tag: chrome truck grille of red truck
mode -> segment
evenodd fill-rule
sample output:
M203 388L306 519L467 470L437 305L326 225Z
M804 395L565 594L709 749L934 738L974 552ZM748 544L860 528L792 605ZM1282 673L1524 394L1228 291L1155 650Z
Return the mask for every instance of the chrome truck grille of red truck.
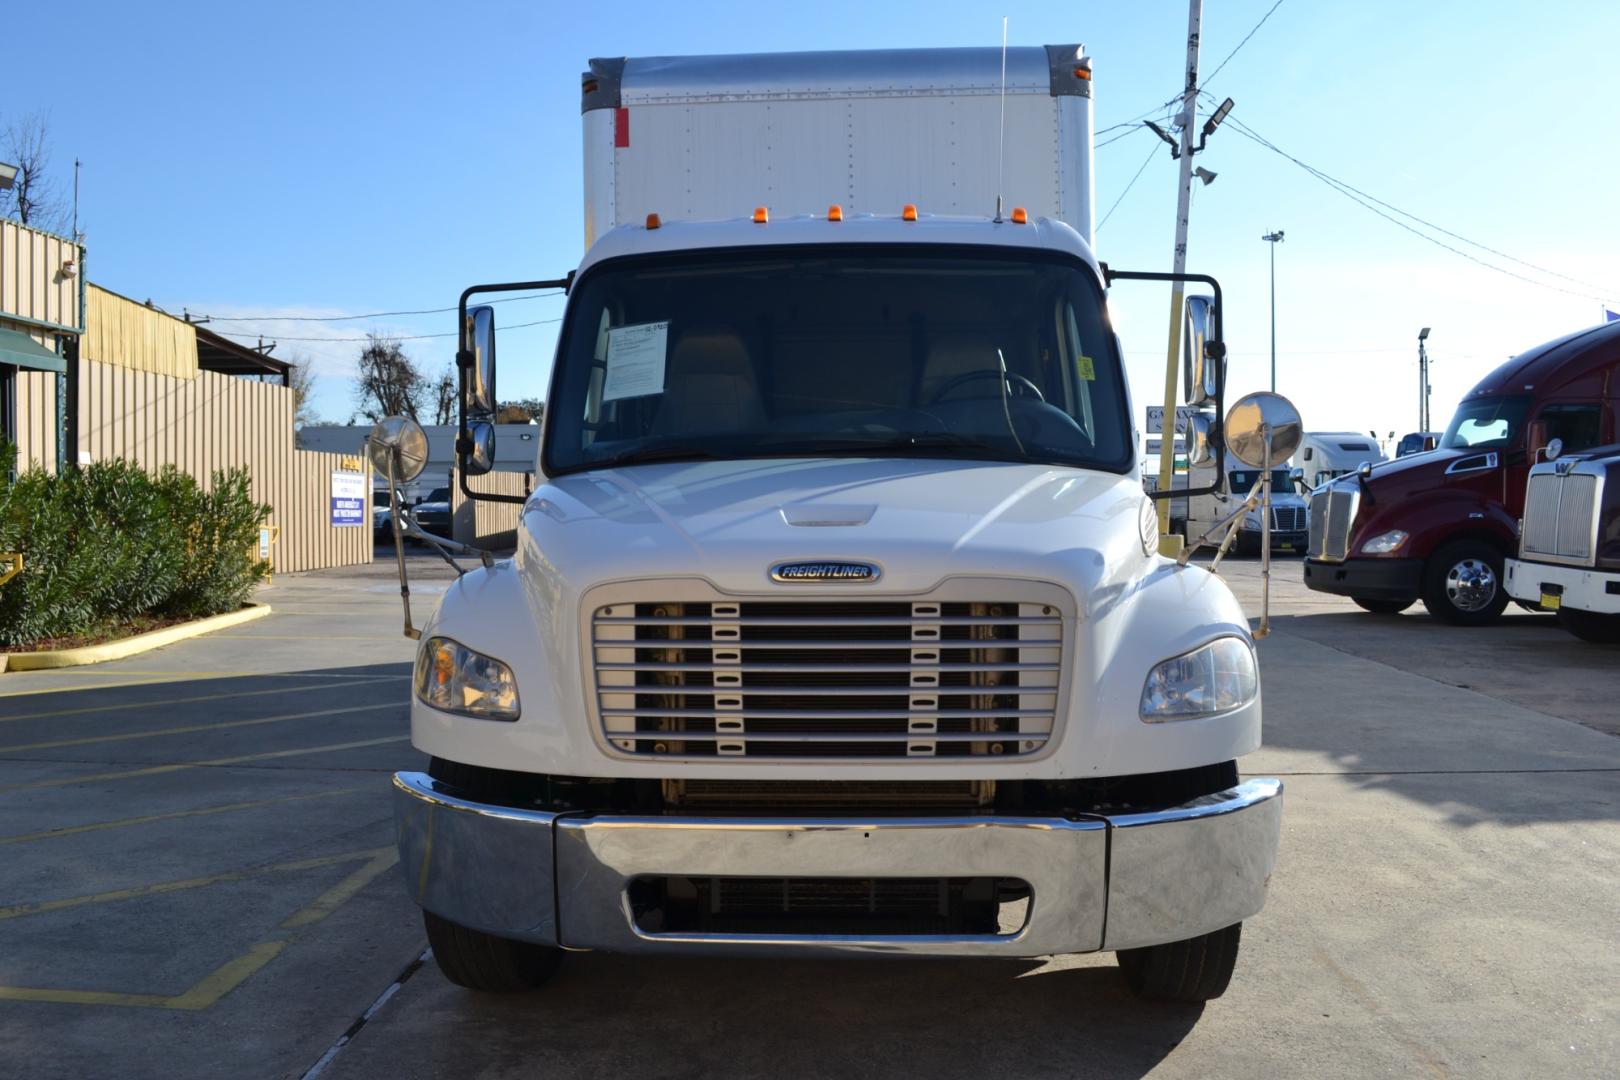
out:
M1595 514L1599 496L1599 476L1589 473L1536 472L1530 478L1526 496L1520 552L1525 559L1590 566L1594 558Z
M785 597L765 599L633 600L595 605L590 620L595 712L604 744L622 756L700 759L916 759L1035 756L1052 740L1066 654L1064 608L1040 598L1051 589L1019 583L959 599L937 594L924 598Z
M1341 483L1318 488L1311 494L1309 514L1308 557L1330 562L1343 562L1349 555L1349 542L1360 499L1359 484Z

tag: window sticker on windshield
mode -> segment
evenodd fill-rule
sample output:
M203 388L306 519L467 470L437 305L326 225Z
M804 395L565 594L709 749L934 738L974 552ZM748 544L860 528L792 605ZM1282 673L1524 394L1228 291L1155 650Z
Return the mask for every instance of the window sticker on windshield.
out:
M606 371L602 395L603 402L664 393L664 389L669 321L663 321L612 328L608 332Z
M1079 376L1082 380L1089 381L1095 381L1096 377L1094 362L1092 358L1088 356L1077 356L1077 367Z

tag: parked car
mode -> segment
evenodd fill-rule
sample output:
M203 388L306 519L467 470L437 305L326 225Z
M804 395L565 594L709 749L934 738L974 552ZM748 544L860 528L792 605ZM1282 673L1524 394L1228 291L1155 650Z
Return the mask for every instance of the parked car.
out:
M1535 457L1556 438L1568 452L1616 441L1616 411L1620 404L1620 323L1611 323L1536 346L1498 367L1463 399L1435 451L1400 458L1342 478L1313 493L1310 549L1304 565L1305 584L1313 590L1348 596L1368 612L1395 614L1420 599L1435 618L1457 625L1482 625L1497 619L1510 597L1502 585L1505 558L1515 550L1528 473Z
M451 492L447 486L433 489L424 499L418 501L412 508L412 516L423 531L447 538L451 537L452 523Z
M1530 469L1517 559L1506 560L1506 589L1514 600L1556 612L1565 627L1578 638L1595 643L1620 643L1620 445L1611 445L1536 464Z

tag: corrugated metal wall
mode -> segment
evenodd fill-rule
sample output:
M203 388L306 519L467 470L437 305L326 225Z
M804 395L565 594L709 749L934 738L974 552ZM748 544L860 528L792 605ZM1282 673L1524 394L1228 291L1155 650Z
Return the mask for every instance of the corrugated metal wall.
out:
M78 247L66 239L26 228L8 220L0 220L0 320L6 313L73 327L78 327L78 278L62 275L62 267L70 261L79 266ZM30 328L16 327L27 331L44 346L55 347L51 334Z
M56 464L56 375L50 372L19 370L15 376L15 416L19 469L26 469L34 465L52 471Z
M272 557L276 570L293 571L371 562L373 544L368 511L362 527L330 525L331 472L340 469L367 472L364 457L296 450L293 395L283 387L200 370L189 380L85 360L80 368L80 452L95 460L124 457L153 472L170 464L208 485L214 471L236 467L249 468L255 497L273 508L268 524L281 526Z
M198 370L196 335L192 327L185 322L88 283L86 293L86 328L82 351L85 358L132 369L186 378L192 378Z
M513 546L522 508L520 504L482 502L469 499L462 493L458 479L452 474L452 504L453 538L476 546L501 548ZM534 473L501 471L469 478L469 486L477 492L523 496L533 489Z

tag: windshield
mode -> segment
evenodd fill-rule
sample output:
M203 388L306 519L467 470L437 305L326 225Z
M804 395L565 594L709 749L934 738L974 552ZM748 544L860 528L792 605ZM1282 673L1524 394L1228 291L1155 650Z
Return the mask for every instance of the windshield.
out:
M1230 489L1235 494L1247 494L1259 482L1261 470L1231 470L1229 473ZM1270 472L1273 491L1292 491L1293 487L1288 469L1275 469Z
M547 472L651 461L714 458L894 455L1044 462L1127 471L1132 459L1124 380L1095 277L1073 261L1036 254L971 253L959 248L862 248L728 251L619 261L598 267L577 285L559 349L546 451Z
M1438 444L1442 449L1494 448L1507 446L1517 441L1530 399L1520 396L1476 398L1461 404Z

